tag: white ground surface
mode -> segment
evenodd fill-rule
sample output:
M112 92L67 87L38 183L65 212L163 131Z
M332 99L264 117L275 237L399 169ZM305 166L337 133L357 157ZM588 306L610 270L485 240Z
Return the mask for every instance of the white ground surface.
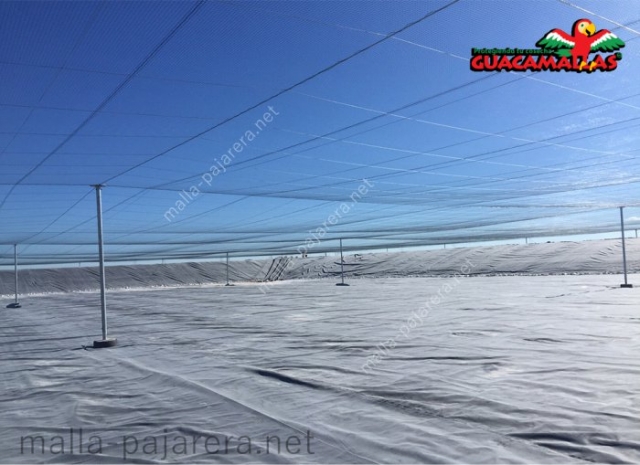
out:
M522 463L640 462L640 288L620 289L621 276L521 276L505 277L366 279L351 280L352 287L335 287L335 280L284 281L269 286L264 294L256 284L110 292L108 296L110 333L119 338L119 348L83 351L101 332L97 293L60 294L25 298L22 309L3 309L0 330L0 456L1 462L123 462L125 436L135 437L139 444L126 460L149 462L309 462L322 463L415 462ZM302 440L297 454L275 454L275 434L284 442L294 435ZM21 454L21 437L42 435L46 454L26 448ZM201 437L193 447L194 435L215 437L222 443L215 454L208 454ZM78 436L71 451L69 427L84 428L84 453L78 451ZM100 436L103 454L94 456L86 451L90 435ZM143 452L143 445L156 438L156 454ZM265 454L265 437L272 436L270 454ZM377 353L380 359L363 369L369 357ZM239 436L251 437L251 453L245 455L247 440ZM187 440L187 450L170 450ZM63 436L65 453L59 455L61 441L54 436ZM224 437L233 437L224 453ZM634 274L630 280L640 285L640 276ZM419 310L431 302L427 315ZM164 458L163 441L169 448Z

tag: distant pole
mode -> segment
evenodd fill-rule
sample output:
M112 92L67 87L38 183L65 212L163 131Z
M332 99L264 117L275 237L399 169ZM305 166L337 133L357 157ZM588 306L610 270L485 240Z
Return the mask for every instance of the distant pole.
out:
M7 305L6 308L22 308L18 301L18 267L17 248L17 244L14 244L14 294L15 294L13 303Z
M14 303L16 306L19 305L18 300L18 261L17 248L17 244L14 244L14 286L15 296Z
M341 263L340 261L341 267L341 283L337 283L336 285L341 286L350 286L344 282L344 263L343 254L342 237L340 240L340 251Z
M97 226L98 232L99 269L100 273L100 287L101 309L102 331L102 340L98 340L94 341L93 347L98 348L111 347L117 345L117 340L114 338L108 338L107 331L106 297L106 283L104 257L103 234L102 205L102 198L101 191L103 186L99 184L93 186L96 191Z
M638 229L635 229L635 238L638 238Z
M528 239L529 238L525 237L525 244L528 244Z
M341 284L344 285L344 263L343 254L342 239L340 239L340 246L341 266Z
M620 286L624 288L630 288L634 286L632 284L628 284L627 275L626 247L625 242L624 222L623 207L619 207L620 211L621 231L622 244L623 258L624 282L625 283Z
M226 255L226 282L225 286L232 286L232 284L230 284L229 277L229 252L227 252Z

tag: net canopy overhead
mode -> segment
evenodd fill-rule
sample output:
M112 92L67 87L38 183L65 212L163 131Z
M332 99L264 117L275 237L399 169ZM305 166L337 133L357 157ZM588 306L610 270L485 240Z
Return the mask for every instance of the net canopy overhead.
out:
M339 237L349 242L349 251L614 231L619 225L618 206L624 206L628 228L640 226L640 130L640 47L640 9L625 1L602 2L433 0L414 2L237 1L143 2L0 2L0 261L0 265L12 264L14 243L19 245L22 264L48 264L93 261L96 255L96 210L94 185L103 185L105 241L108 261L171 259L196 260L229 254L248 256L336 251ZM624 41L624 48L599 55L618 55L614 71L473 72L469 67L473 48L536 48L536 43L555 27L571 35L574 21L587 17L599 31L607 29Z

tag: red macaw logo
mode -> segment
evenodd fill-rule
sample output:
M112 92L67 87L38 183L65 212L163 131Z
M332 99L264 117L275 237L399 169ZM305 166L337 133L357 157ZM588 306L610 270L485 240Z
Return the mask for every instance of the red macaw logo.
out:
M618 50L625 46L624 42L606 28L596 32L596 26L589 19L581 19L576 21L573 25L572 36L559 29L554 29L550 31L541 39L535 44L539 47L549 50L553 50L555 54L561 57L572 57L574 67L581 71L588 66L587 70L592 71L596 64L595 61L588 65L588 58L590 53L599 52L609 52Z

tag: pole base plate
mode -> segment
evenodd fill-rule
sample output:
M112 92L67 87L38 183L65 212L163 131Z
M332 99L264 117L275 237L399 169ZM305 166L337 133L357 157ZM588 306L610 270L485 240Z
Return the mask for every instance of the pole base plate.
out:
M633 288L633 285L631 284L621 284L620 287L623 288Z
M93 348L95 349L102 348L106 348L113 347L117 345L117 339L115 338L107 338L103 340L94 340L93 344Z
M10 308L13 309L17 308L21 308L21 304L17 302L13 302L15 303L11 303L7 305L6 304L6 308Z
M350 286L349 284L345 283L337 283L336 286Z

